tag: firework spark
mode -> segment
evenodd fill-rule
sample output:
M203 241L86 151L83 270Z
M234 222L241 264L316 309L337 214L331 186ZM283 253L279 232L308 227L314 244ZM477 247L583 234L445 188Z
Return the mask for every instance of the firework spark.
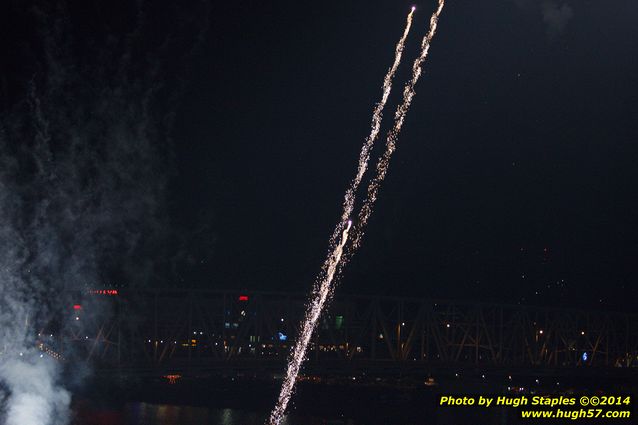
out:
M381 99L375 106L372 117L371 130L362 147L359 158L357 172L346 192L344 198L342 214L330 240L331 252L328 256L316 281L310 303L307 309L300 336L294 348L289 363L286 376L282 386L277 404L270 417L269 424L278 424L283 416L292 392L299 370L304 359L308 344L316 323L325 303L331 292L331 285L338 267L352 222L349 218L353 209L357 190L367 169L371 149L378 136L382 120L382 113L391 91L393 78L400 63L406 41L412 24L414 9L413 7L408 15L404 31L395 48L395 55L393 63L384 77L382 95ZM341 243L336 245L341 232Z
M329 265L325 277L318 288L315 288L315 290L303 321L301 332L294 347L291 358L288 364L286 376L282 385L279 397L278 402L269 419L269 423L275 425L280 423L292 393L297 376L306 354L307 347L318 319L331 290L331 284L343 253L343 249L347 241L349 232L352 225L352 221L348 220L345 228L342 233L341 242L337 246L329 259Z
M379 189L387 173L389 165L392 155L396 149L396 144L406 116L408 112L415 94L415 87L422 73L422 66L428 55L431 43L436 31L439 17L444 6L445 0L439 0L437 9L431 17L429 30L422 40L420 54L415 61L412 68L412 78L406 85L403 92L403 102L396 108L394 124L388 134L386 142L386 150L380 158L376 167L377 173L370 183L367 190L367 196L358 215L358 220L352 240L352 249L350 255L359 248L364 232L365 227L372 213L378 194Z
M354 207L356 191L367 169L371 149L378 135L382 118L382 112L391 90L392 79L400 62L405 42L412 23L413 7L408 17L405 30L395 49L395 61L384 79L382 100L374 108L371 131L361 150L357 173L346 192L341 219L335 229L330 241L330 246L334 247L328 256L317 279L302 325L300 334L293 349L277 403L269 418L269 425L278 425L281 421L293 391L296 379L305 357L309 342L324 306L332 291L332 283L340 267L352 222L349 218ZM352 253L359 247L364 227L370 216L381 183L385 177L392 154L396 148L396 142L413 97L415 93L414 88L421 74L421 67L428 54L430 44L435 32L438 19L444 4L444 0L439 0L439 5L430 21L430 28L422 43L421 54L414 63L412 78L404 89L403 101L396 111L394 125L388 135L385 152L377 164L377 173L368 188L367 197L359 214L359 221L353 245ZM341 232L341 242L336 244Z
M406 25L402 36L395 47L395 55L393 64L388 70L384 78L382 96L380 101L375 106L372 117L371 130L363 145L360 153L357 171L356 175L348 188L344 197L343 208L341 218L334 231L330 241L331 248L335 246L341 231L344 227L352 212L354 207L357 190L367 169L370 156L370 152L378 136L382 120L382 114L392 88L392 82L397 69L400 64L406 40L412 25L413 15L415 8L413 7L408 15Z

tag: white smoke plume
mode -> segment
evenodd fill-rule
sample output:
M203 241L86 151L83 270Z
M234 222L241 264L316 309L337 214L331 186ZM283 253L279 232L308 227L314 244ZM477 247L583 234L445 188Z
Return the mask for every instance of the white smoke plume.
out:
M28 356L25 352L19 359L12 359L0 365L0 373L6 386L12 390L6 413L6 425L55 424L66 423L69 416L68 408L71 398L70 394L59 386L59 368L54 364L54 360L34 355Z
M60 341L71 326L83 326L72 320L72 303L81 301L84 313L96 319L109 313L86 294L88 289L122 284L143 285L153 279L157 247L165 237L166 218L164 197L170 159L168 134L173 105L163 109L157 106L160 100L172 99L174 94L164 91L161 63L152 56L169 44L166 40L143 40L145 15L142 2L137 2L137 13L125 33L101 35L89 40L74 40L73 21L63 3L36 3L21 10L39 32L23 57L32 58L14 79L1 87L0 126L0 327L0 425L66 425L70 420L71 395L62 379L65 368L77 369L76 361L82 360L82 352L56 351L60 347L69 348ZM91 54L78 55L74 49L84 42ZM195 43L202 38L200 32L195 34ZM7 86L13 90L12 96L7 95Z

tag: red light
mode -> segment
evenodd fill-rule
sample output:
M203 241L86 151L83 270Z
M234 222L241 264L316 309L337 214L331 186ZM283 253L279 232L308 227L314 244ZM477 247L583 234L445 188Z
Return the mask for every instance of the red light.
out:
M246 295L240 295L239 297L239 301L248 301L249 299L250 298Z
M103 289L101 290L89 290L89 293L92 294L102 295L117 296L118 294L118 290L114 289Z
M182 377L180 374L172 374L163 376L163 377L168 380L169 384L176 384L178 380Z
M76 310L80 310L82 308L81 305L77 304L75 304L74 306L73 304L73 309Z

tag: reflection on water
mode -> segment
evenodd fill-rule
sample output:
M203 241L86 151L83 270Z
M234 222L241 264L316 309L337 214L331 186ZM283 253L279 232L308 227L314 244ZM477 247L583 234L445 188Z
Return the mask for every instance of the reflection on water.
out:
M268 413L259 413L230 409L213 409L198 407L166 405L158 405L143 403L130 403L125 406L123 414L123 424L130 425L264 425ZM287 415L282 422L282 425L324 425L328 424L341 425L355 425L354 421L328 421L323 419L308 417L300 417L293 415ZM110 425L115 425L111 421Z

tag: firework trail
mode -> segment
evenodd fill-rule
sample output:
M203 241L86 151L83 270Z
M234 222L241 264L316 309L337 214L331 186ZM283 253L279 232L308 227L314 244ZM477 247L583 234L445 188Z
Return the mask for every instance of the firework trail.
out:
M342 257L352 223L349 218L354 206L356 191L367 168L371 148L378 135L382 116L382 111L390 92L392 79L400 62L405 40L412 22L413 7L409 15L405 31L395 50L395 62L386 75L384 82L382 100L374 109L371 132L365 142L360 155L357 174L346 192L341 220L338 224L330 240L331 246L335 245L342 228L341 241L334 249L325 261L314 288L302 325L300 335L293 349L277 403L267 422L271 425L278 425L281 421L292 393L299 370L304 360L309 342L325 303L332 291L332 282L341 266ZM439 0L438 8L432 16L430 22L430 28L421 45L421 53L413 65L412 78L404 89L403 101L396 111L394 125L388 135L385 152L377 164L377 174L368 186L367 197L359 214L359 223L350 255L360 246L363 229L369 218L381 183L385 177L392 154L396 148L396 142L413 97L415 93L414 88L421 74L421 67L428 54L431 41L435 33L438 19L444 5L444 0Z
M366 139L360 153L357 173L346 192L344 199L342 216L336 227L330 240L331 251L324 263L316 283L302 326L300 336L294 348L288 367L286 377L283 383L278 402L269 419L269 423L277 424L281 421L291 395L299 370L304 359L307 347L323 307L331 292L331 285L338 268L352 223L349 219L354 206L356 192L367 169L371 149L378 136L382 119L382 113L391 91L393 78L400 63L407 37L411 28L415 8L413 6L407 18L406 26L403 33L395 48L394 62L385 75L383 82L383 90L381 99L374 108L373 113L370 133ZM336 245L340 234L341 232L341 243Z
M331 289L331 284L343 253L343 249L347 241L352 222L348 219L345 229L343 230L340 244L336 247L329 259L329 264L325 277L318 288L316 288L302 324L302 328L298 339L294 347L291 358L288 364L286 376L284 380L277 404L269 419L269 424L276 425L280 423L292 393L297 375L304 360L307 347L315 327L317 321L322 311L324 304L330 293Z
M351 214L353 209L357 190L366 171L370 156L370 151L378 136L382 120L382 113L388 98L391 91L393 78L399 66L407 37L411 28L415 7L412 8L407 18L406 25L402 36L395 47L395 55L393 64L384 77L382 97L373 110L371 130L362 147L359 158L357 173L346 192L344 198L342 215L340 221L337 225L330 240L330 246L334 247L337 242L340 233Z
M403 92L403 101L398 107L395 113L395 119L394 124L387 137L385 151L379 160L376 167L377 173L370 183L367 190L367 197L358 215L358 221L352 241L352 248L349 255L351 256L360 246L365 227L372 213L374 205L376 201L379 189L387 173L389 165L392 155L396 149L396 143L399 135L415 94L415 87L422 73L422 65L427 58L432 40L436 32L439 17L444 6L445 0L439 0L437 9L432 15L430 21L430 27L428 32L423 39L421 45L421 52L415 61L412 68L412 78L406 85Z

